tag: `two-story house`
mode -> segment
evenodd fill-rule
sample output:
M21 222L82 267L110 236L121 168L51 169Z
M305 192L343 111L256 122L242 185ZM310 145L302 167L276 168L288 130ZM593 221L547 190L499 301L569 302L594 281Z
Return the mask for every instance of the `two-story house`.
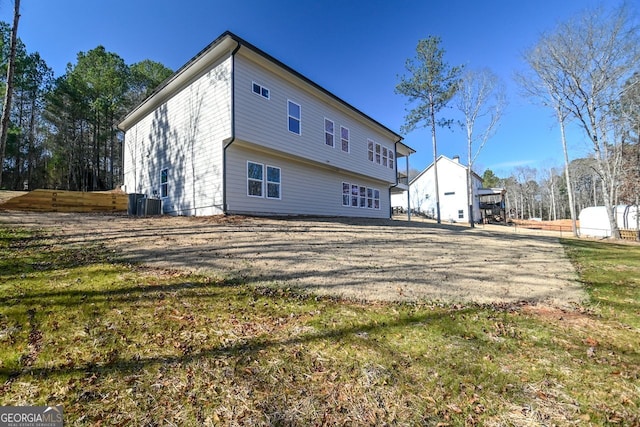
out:
M389 218L390 214L390 193L409 188L398 180L397 160L414 152L403 144L399 135L284 64L230 32L225 32L181 68L124 118L118 127L125 132L124 155L124 187L128 193L140 193L161 199L164 213L180 215L210 215L226 213L269 215L315 215Z

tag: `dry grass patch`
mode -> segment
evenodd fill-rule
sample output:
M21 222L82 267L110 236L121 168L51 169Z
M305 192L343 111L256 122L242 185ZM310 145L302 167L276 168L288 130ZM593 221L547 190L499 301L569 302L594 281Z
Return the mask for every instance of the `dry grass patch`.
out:
M253 287L211 275L127 265L102 245L60 245L43 234L0 227L0 405L62 404L69 425L506 425L637 424L640 420L640 363L638 330L620 313L611 319L605 301L571 310L548 310L526 303L474 304L416 303L360 303L309 294L289 287ZM628 310L638 312L637 301Z

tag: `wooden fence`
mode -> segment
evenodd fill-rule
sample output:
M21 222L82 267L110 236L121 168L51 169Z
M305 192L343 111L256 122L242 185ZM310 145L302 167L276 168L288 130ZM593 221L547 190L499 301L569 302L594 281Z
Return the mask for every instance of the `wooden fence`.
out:
M82 192L51 190L35 190L26 194L16 197L10 199L0 205L0 209L57 212L102 212L127 211L128 199L127 194L115 192Z

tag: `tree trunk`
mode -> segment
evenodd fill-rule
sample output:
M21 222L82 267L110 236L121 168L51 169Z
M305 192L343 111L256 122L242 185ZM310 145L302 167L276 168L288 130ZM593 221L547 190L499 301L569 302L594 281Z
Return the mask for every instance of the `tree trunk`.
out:
M20 16L19 10L20 8L20 0L14 0L14 17L10 43L10 51L7 72L6 94L5 94L2 115L0 119L0 189L2 186L2 176L8 131L11 107L11 103L13 90L13 78L15 70L15 62L18 24Z
M436 131L436 126L434 109L431 107L432 143L433 147L434 167L434 176L436 204L436 213L437 223L440 224L441 223L440 200L439 186L437 164L437 154Z
M577 217L574 202L574 197L570 175L569 166L569 160L567 147L565 130L564 123L564 119L562 115L562 111L558 108L558 118L560 126L561 135L561 139L563 150L565 165L565 177L566 183L569 202L569 206L572 224L572 232L575 237L579 236L578 235L577 224Z

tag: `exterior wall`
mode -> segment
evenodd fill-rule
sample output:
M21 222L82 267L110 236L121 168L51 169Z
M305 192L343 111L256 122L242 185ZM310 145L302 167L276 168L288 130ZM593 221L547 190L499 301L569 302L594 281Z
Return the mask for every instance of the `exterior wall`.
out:
M151 196L162 196L161 170L168 169L167 196L162 198L164 213L183 215L209 215L223 213L222 162L222 141L231 136L231 59L227 57L145 117L126 132L124 154L124 181L127 193L141 193Z
M469 222L466 173L466 166L442 156L438 160L438 167L440 198L441 221ZM412 181L409 189L411 208L417 211L424 213L428 216L435 218L436 214L436 204L434 174L433 166L431 165ZM477 222L480 218L479 202L477 196L477 189L481 187L482 183L474 173L473 177L474 199L474 218ZM407 192L392 195L392 206L400 206L407 209ZM461 217L459 211L463 211Z
M395 160L392 168L368 160L368 138L395 154L395 137L377 126L297 77L281 70L262 58L241 49L236 57L235 70L236 138L301 159L309 160L328 166L394 184L396 180ZM292 101L301 106L301 134L297 135L288 130L287 100ZM334 147L329 146L325 143L324 118L334 121ZM340 131L341 125L349 130L350 152L343 152L341 148ZM252 92L253 81L269 89L269 100Z
M389 188L387 183L344 172L340 172L289 157L284 157L267 150L256 150L254 145L236 141L227 150L227 207L229 213L243 213L273 215L308 215L389 218ZM264 197L248 196L247 169L247 161L280 168L281 172L281 199L277 200ZM343 206L342 189L343 182L380 190L379 209L373 209Z

